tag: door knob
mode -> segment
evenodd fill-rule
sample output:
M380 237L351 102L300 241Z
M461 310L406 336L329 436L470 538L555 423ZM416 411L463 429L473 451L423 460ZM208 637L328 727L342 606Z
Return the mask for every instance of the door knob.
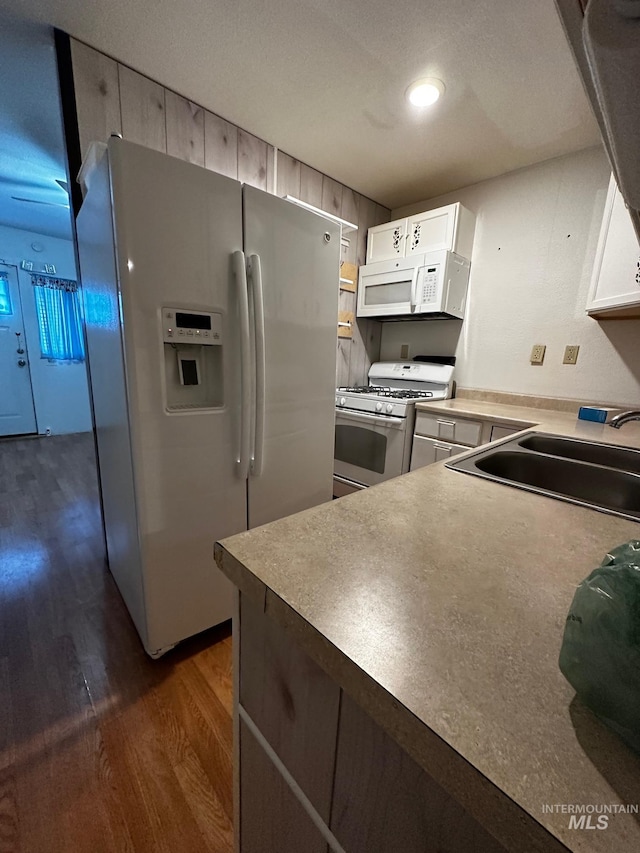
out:
M20 358L17 363L18 363L18 366L22 368L22 367L26 366L26 360L21 358Z

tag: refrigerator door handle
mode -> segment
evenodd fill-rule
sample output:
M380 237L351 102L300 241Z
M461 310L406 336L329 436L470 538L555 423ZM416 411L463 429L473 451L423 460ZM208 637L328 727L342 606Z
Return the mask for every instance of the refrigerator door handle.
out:
M251 459L251 475L260 476L262 472L264 453L265 401L265 373L266 367L265 344L265 328L263 286L260 255L252 253L249 257L249 270L251 279L255 322L256 392L255 407L255 433L253 453Z
M243 251L235 251L232 256L233 262L233 268L237 289L240 319L241 388L240 437L240 452L237 461L239 478L247 478L249 470L250 447L251 405L251 361L249 312L247 278L245 255Z

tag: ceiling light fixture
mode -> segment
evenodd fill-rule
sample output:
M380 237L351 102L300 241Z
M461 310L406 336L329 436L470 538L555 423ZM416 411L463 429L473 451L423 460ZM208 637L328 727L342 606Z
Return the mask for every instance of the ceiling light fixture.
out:
M406 90L406 96L410 103L420 107L429 106L435 103L445 91L445 87L442 81L436 78L422 78L413 82Z

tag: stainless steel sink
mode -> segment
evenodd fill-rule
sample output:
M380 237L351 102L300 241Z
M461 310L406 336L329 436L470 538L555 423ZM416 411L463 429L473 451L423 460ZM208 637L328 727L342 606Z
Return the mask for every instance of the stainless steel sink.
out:
M571 438L544 434L533 434L523 439L520 443L521 447L537 452L600 465L640 474L640 450Z
M630 448L619 447L544 434L533 434L517 437L497 446L488 446L472 455L445 463L447 467L505 484L636 520L640 520L640 452Z

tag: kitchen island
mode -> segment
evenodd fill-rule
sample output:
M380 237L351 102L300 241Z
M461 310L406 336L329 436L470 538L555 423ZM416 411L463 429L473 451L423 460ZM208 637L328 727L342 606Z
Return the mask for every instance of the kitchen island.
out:
M473 477L436 464L330 503L217 543L216 562L239 590L235 624L237 760L238 848L242 853L344 850L350 853L433 851L488 853L502 851L640 851L640 815L622 810L640 803L640 758L579 703L557 664L565 619L576 587L612 547L640 535L638 523ZM555 413L551 431L640 447L640 428L632 423L619 431ZM573 807L610 807L606 829L596 829L598 812L587 821L572 820ZM541 411L539 430L551 427Z

